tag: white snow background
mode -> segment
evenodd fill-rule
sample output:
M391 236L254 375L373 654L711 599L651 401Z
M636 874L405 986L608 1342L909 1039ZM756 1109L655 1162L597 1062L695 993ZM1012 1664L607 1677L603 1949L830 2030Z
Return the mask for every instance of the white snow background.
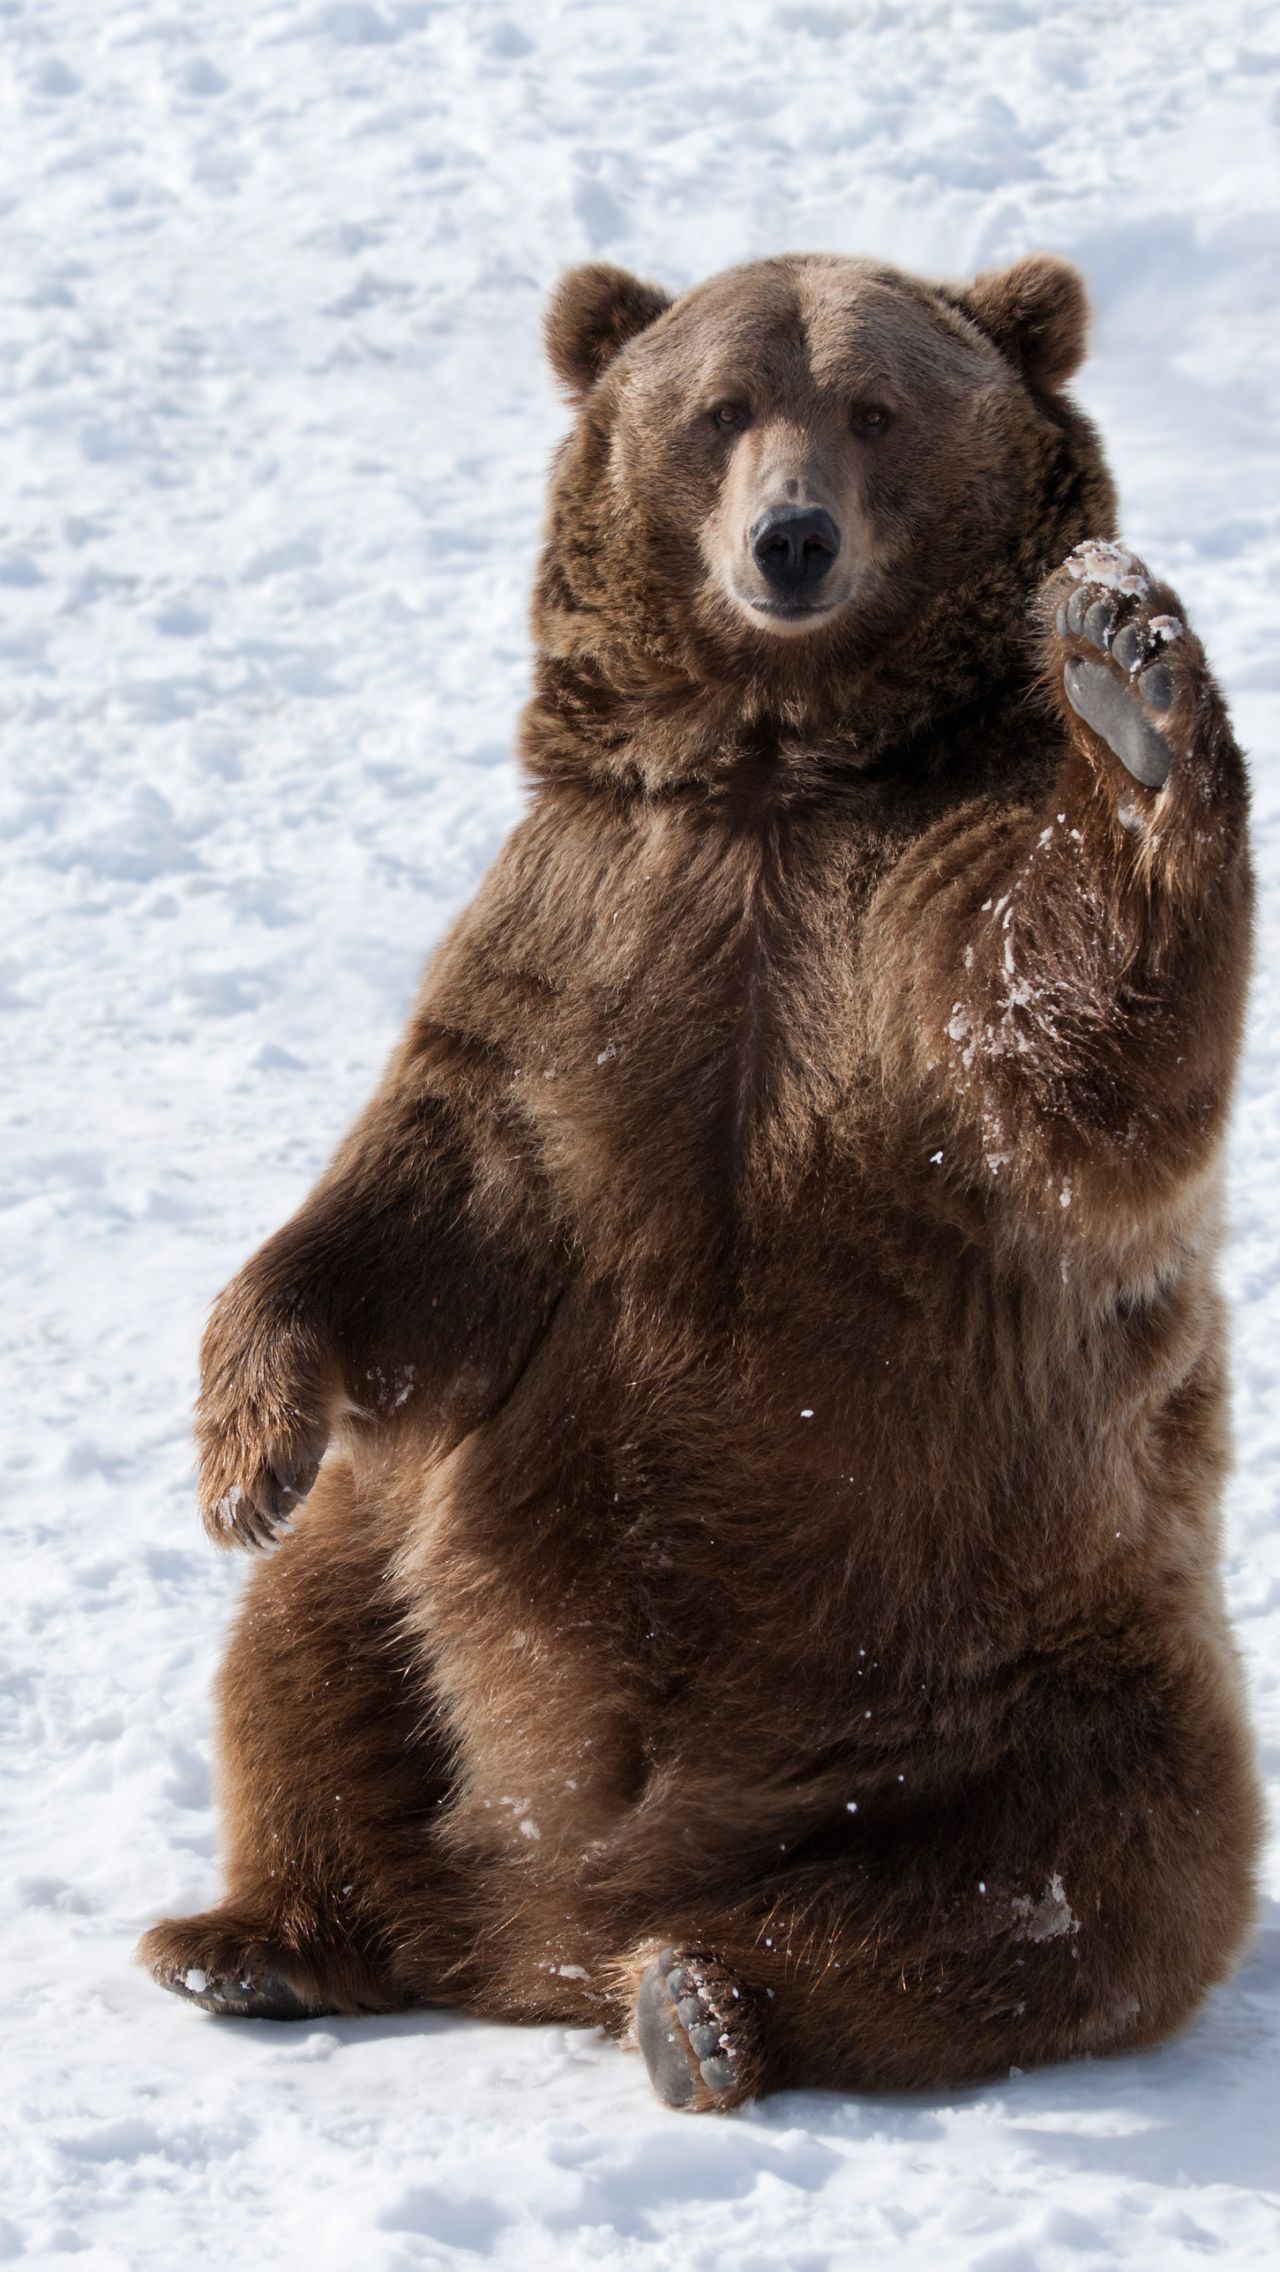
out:
M539 307L562 266L598 254L682 286L731 261L779 249L842 248L959 275L1045 245L1081 261L1097 304L1096 352L1078 391L1102 421L1125 500L1124 533L1178 587L1216 662L1254 761L1263 906L1248 1062L1235 1128L1228 1284L1235 1315L1239 1465L1230 1500L1228 1576L1273 1791L1280 1774L1280 1001L1280 801L1274 705L1280 601L1276 17L1253 0L829 5L599 0L1 0L0 702L3 712L3 1561L5 1787L0 2258L41 2266L399 2272L426 2265L705 2267L708 2272L1048 2272L1280 2262L1280 1856L1271 1849L1255 1953L1184 2038L1163 2050L925 2098L777 2097L735 2121L689 2121L653 2101L641 2065L589 2032L503 2030L443 2014L293 2027L210 2021L160 1994L129 1962L139 1928L216 1892L208 1685L242 1571L206 1547L194 1517L188 1421L202 1313L225 1277L296 1204L378 1074L429 948L521 809L510 739L529 671L525 619L547 453L564 419L539 358Z

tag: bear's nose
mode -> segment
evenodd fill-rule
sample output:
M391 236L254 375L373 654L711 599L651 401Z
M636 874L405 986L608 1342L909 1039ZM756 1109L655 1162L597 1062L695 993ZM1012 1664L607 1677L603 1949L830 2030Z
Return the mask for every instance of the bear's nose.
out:
M821 508L779 506L765 513L750 531L751 550L759 570L769 584L785 596L798 596L817 587L830 569L840 550L840 531L831 514Z

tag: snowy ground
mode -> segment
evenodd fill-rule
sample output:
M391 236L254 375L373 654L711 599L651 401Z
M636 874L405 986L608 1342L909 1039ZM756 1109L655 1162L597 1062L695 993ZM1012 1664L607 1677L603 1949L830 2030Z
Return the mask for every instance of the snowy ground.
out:
M0 0L3 423L0 427L0 702L5 720L0 979L5 1056L3 1399L4 2056L0 2259L107 2268L408 2268L473 2262L785 2272L1274 2264L1280 2256L1280 1854L1271 1853L1256 1954L1185 2040L1159 2054L919 2101L781 2097L737 2122L692 2124L657 2107L638 2065L589 2034L502 2031L439 2015L283 2030L211 2023L161 1996L129 1966L133 1937L156 1911L203 1904L215 1888L207 1686L240 1572L206 1550L193 1517L187 1419L202 1310L232 1267L291 1209L366 1091L402 1019L422 957L519 810L509 739L527 670L524 618L546 455L561 418L536 356L539 301L562 264L599 253L681 285L732 259L779 248L843 247L956 273L1047 244L1084 263L1100 315L1084 396L1104 421L1126 499L1126 533L1180 588L1216 659L1256 762L1259 862L1270 883L1232 1177L1240 1467L1231 1496L1229 1578L1273 1788L1280 1782L1280 955L1275 623L1280 607L1276 20L1248 1L809 5L593 0Z

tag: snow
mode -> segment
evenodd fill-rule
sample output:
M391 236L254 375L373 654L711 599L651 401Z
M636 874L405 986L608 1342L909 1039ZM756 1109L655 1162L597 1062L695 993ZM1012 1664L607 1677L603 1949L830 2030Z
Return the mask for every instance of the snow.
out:
M1069 1903L1060 1873L1054 1872L1038 1899L1026 1894L1012 1896L1010 1907L1018 1923L1015 1936L1036 1943L1078 1934L1079 1922Z
M1069 555L1065 565L1073 580L1089 582L1125 595L1139 596L1149 591L1150 581L1135 558L1122 543L1101 540L1082 543Z
M390 1049L425 954L520 810L509 744L529 665L524 624L546 458L564 418L537 357L540 301L562 264L601 255L681 285L734 259L787 247L860 249L933 272L965 273L1047 246L1083 263L1098 307L1095 355L1079 391L1103 424L1124 493L1126 543L1177 589L1219 669L1254 760L1260 869L1280 877L1274 698L1280 585L1275 14L1252 0L1050 10L1026 0L837 4L470 0L3 0L0 628L4 742L0 978L5 1027L3 1402L4 2054L0 2258L90 2272L495 2265L972 2272L1274 2264L1280 2254L1280 1853L1268 1851L1256 1951L1187 2037L1155 2054L915 2099L780 2096L737 2120L692 2122L656 2105L639 2064L587 2032L503 2030L441 2014L291 2027L210 2020L159 1994L129 1963L139 1929L216 1891L208 1688L241 1570L209 1552L194 1519L187 1420L202 1311L232 1269L301 1197ZM1227 1284L1234 1318L1239 1464L1228 1507L1227 1573L1273 1793L1280 1774L1280 1000L1275 891L1264 896L1246 1076L1235 1123Z

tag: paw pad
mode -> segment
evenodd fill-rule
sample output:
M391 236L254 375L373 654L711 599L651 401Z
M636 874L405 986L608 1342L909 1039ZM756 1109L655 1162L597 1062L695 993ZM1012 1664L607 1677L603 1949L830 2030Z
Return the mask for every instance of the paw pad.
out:
M1155 586L1141 562L1118 543L1094 542L1079 546L1064 565L1063 577L1072 586L1060 594L1054 614L1055 629L1071 650L1062 658L1063 688L1072 709L1101 738L1133 778L1152 791L1163 788L1171 772L1175 751L1155 721L1174 705L1178 678L1166 651L1185 631L1179 617L1157 610Z
M1163 710L1169 707L1173 698L1174 684L1171 672L1164 663L1155 663L1140 674L1137 680L1138 691L1150 707L1157 710Z
M752 2094L755 2009L726 1968L710 1957L666 1948L643 1976L636 2005L636 2035L655 2089L669 2106L698 2111L739 2104Z

